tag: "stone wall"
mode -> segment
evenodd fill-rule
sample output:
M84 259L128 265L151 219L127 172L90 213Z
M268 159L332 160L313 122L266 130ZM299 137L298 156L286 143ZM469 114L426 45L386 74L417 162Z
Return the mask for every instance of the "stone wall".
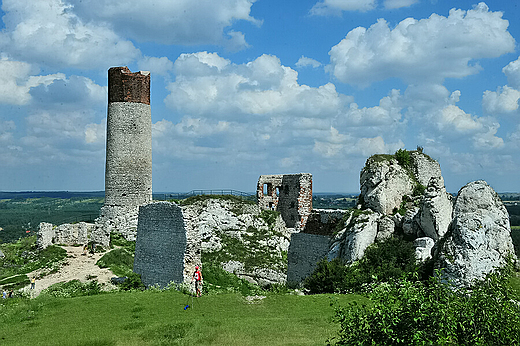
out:
M257 196L259 206L263 209L269 209L279 211L288 228L303 229L312 210L312 174L308 173L300 173L298 174L272 175L264 175L260 176L257 186Z
M39 226L37 234L37 243L38 249L42 250L49 246L54 244L75 245L79 244L84 245L88 243L95 228L95 224L81 222L74 224L64 224L57 226L50 223L41 222ZM106 246L109 244L101 244Z
M335 209L313 209L307 220L305 227L302 232L310 234L314 234L331 236L337 228L338 223L342 220L344 216L347 212L347 210Z
M168 202L158 202L141 206L139 210L139 215L134 264L134 272L140 274L143 282L146 286L157 285L161 287L166 287L170 282L181 283L185 281L185 256L188 239L181 209L177 204Z
M310 275L316 266L317 262L326 257L329 250L330 237L321 235L302 233L295 233L291 235L291 240L288 253L287 283L289 287L296 287L300 285L306 277Z

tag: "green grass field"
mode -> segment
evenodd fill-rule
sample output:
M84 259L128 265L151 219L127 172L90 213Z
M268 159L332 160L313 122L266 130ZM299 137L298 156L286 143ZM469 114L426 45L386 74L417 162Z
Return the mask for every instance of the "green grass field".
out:
M175 291L160 292L147 291L143 292L112 293L73 298L61 298L41 297L31 300L9 299L0 303L0 345L199 345L324 345L327 339L334 336L340 326L332 322L334 311L330 305L331 295L300 296L283 294L268 294L267 298L251 305L239 294L217 294L194 298ZM366 298L355 295L335 295L341 305L355 300L361 302ZM183 309L188 303L191 308Z

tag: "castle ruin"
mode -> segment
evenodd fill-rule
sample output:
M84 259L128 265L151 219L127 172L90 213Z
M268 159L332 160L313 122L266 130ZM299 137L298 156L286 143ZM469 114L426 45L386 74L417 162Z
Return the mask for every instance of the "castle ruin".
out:
M113 67L108 70L108 99L105 184L105 203L96 222L99 226L96 234L98 243L105 243L108 235L112 232L120 233L129 240L135 240L137 226L139 206L152 202L152 141L150 95L150 73L141 71L133 73L126 67Z
M303 229L312 210L312 174L308 173L301 173L297 174L269 175L260 175L257 186L257 196L258 204L262 209L271 210L276 210L280 213L288 228L294 228L299 231Z

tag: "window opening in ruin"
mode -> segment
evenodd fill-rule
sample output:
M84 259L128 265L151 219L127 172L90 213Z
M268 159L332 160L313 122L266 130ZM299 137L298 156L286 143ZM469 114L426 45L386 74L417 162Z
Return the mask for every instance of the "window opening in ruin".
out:
M280 188L278 187L276 187L276 196L279 196L280 192Z
M266 183L264 184L263 185L263 195L267 195L268 191L268 184Z

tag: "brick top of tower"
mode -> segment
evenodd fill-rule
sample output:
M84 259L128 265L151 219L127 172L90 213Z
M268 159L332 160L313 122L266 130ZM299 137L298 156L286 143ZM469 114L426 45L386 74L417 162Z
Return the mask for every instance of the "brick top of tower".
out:
M150 72L141 71L133 73L126 67L113 67L108 70L108 102L129 102L150 104Z

